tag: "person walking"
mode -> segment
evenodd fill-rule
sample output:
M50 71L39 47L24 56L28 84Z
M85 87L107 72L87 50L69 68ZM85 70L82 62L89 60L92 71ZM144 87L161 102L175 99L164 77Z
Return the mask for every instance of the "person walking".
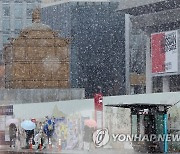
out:
M46 138L45 134L44 134L43 130L40 130L38 134L36 134L34 138L35 144L35 149L41 149L42 147L42 149L46 148L47 144L48 144Z
M26 148L29 149L30 147L30 141L32 138L32 144L34 145L35 144L34 141L34 129L32 130L25 130L26 134Z
M51 120L53 119L49 119L49 121L48 119L43 128L44 133L47 135L48 140L48 144L53 144L51 143L52 141L52 137L54 133L55 129L55 123Z
M12 122L9 126L9 131L10 143L10 147L15 148L16 136L17 128L15 124L13 123Z
M84 144L84 150L88 150L89 152L90 148L90 144L91 145L90 143L92 142L92 133L91 128L85 125L84 128L84 138L83 136Z

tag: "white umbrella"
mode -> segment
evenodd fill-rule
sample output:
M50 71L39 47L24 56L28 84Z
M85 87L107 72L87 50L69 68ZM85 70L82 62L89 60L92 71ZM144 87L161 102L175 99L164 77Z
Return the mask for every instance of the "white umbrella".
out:
M13 119L8 119L6 122L6 126L10 126L8 125L13 124L17 125L19 121L18 119L12 118Z
M36 126L35 123L30 120L26 120L22 122L21 123L21 127L26 130L31 130L35 129Z

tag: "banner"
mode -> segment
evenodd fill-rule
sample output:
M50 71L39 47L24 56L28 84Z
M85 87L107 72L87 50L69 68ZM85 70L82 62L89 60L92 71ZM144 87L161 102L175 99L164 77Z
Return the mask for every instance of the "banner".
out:
M0 106L0 115L13 115L13 105L9 105L7 106Z
M103 126L103 97L102 93L96 93L94 96L94 100L95 114L95 119L97 124L97 128L102 128Z
M167 31L169 32L165 32L153 34L151 36L151 47L152 65L152 73L163 73L174 72L178 72L178 45L177 39L178 41L178 35L177 31Z

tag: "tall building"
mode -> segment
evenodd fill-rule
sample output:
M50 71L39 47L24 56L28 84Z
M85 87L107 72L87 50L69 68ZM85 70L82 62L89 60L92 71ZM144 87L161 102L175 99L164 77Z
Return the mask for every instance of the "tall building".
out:
M126 66L129 66L129 71L127 71L126 78L127 83L126 84L127 93L133 92L134 93L139 93L143 92L145 93L168 92L180 91L180 52L179 46L180 42L179 40L180 36L180 28L179 30L180 22L179 12L180 10L180 1L178 0L167 1L163 0L149 0L142 2L138 2L138 0L134 0L130 3L124 1L124 5L118 5L119 12L124 12L128 14L126 19L126 52L127 53L126 59L130 61ZM143 84L139 82L140 80L136 80L139 76L143 76ZM136 5L132 4L136 2Z
M0 60L2 60L2 57L3 45L7 43L7 41L8 43L10 38L14 38L18 36L22 28L28 25L31 25L32 21L32 10L41 4L41 0L0 0L0 20L3 22L0 22Z
M125 18L124 14L117 13L116 10L118 6L118 3L114 2L113 3L96 1L92 2L81 2L83 1L75 2L72 1L68 2L62 2L47 6L42 8L42 22L50 26L54 30L59 31L62 36L71 39L70 59L71 63L70 70L71 68L71 87L76 88L85 88L86 93L86 97L92 97L96 91L98 86L100 86L104 95L117 95L125 93L125 40L124 36L125 26Z

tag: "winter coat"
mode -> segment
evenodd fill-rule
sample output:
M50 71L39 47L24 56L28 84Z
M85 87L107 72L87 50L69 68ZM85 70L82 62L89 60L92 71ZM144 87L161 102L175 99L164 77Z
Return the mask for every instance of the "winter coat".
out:
M10 138L16 138L16 134L17 128L15 124L10 124L9 127L9 134Z

